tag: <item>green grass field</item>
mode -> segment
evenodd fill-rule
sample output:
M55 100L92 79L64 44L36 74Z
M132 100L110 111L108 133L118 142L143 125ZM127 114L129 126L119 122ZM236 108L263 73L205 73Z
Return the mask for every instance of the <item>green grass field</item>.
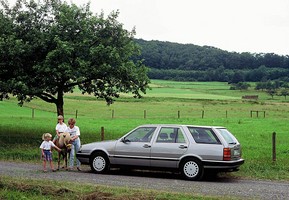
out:
M223 200L227 200L231 199L235 200L238 198L232 198L224 196L220 197L204 196L200 194L191 194L150 190L138 189L125 187L121 187L105 186L86 183L79 184L79 183L59 181L43 180L36 180L16 178L6 177L2 177L0 180L1 187L0 194L0 200L4 199L15 200L21 199L38 200L40 199L45 200L53 199L54 200L88 200L97 199L120 200L176 200L174 199L183 200L216 200L222 198Z
M133 99L131 94L124 94L111 105L107 106L105 102L88 95L82 95L77 91L71 94L66 94L64 110L66 120L77 115L77 124L80 128L82 144L100 140L100 128L105 127L105 139L116 139L138 125L151 123L211 125L225 126L235 135L242 144L245 163L238 172L232 174L236 176L249 178L268 179L289 180L289 141L288 120L289 102L282 97L277 96L273 98L263 92L250 89L246 91L229 90L230 86L226 83L214 82L180 82L152 80L151 88L142 99ZM23 107L19 107L14 97L0 102L0 159L14 159L38 161L40 156L39 146L41 142L41 135L45 132L55 133L54 129L56 124L56 106L36 99L29 103L25 103ZM277 132L277 162L272 161L272 132ZM241 100L242 95L259 95L259 101ZM255 112L251 117L251 111L260 111L258 117Z

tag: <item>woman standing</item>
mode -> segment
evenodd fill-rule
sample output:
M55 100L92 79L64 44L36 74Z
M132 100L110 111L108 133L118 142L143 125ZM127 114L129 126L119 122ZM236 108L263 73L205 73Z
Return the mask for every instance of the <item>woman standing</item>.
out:
M69 170L73 170L74 164L74 159L76 152L78 152L80 148L81 144L79 136L80 136L80 131L78 126L75 126L76 121L74 118L70 118L68 121L68 126L65 132L66 132L70 133L71 139L72 144L70 154L69 166ZM80 166L80 162L76 157L77 170L80 171L81 171Z

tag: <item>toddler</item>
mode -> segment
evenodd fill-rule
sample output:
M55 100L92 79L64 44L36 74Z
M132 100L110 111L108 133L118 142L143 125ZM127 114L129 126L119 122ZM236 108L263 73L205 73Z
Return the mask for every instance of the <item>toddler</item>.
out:
M54 168L53 164L52 155L52 147L58 149L56 150L61 151L61 149L56 146L51 140L52 139L52 135L49 133L44 133L42 137L43 141L40 146L41 152L42 150L43 166L43 171L46 172L47 172L46 167L46 161L49 161L51 170L54 172L57 171Z

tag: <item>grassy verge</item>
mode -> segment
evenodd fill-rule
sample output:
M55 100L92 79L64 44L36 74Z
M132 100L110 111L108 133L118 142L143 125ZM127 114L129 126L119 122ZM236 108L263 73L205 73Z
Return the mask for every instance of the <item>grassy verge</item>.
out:
M0 177L0 199L4 199L15 200L22 199L37 200L41 199L68 200L74 200L72 199L83 200L99 199L120 200L172 200L176 199L181 200L192 200L190 199L202 200L227 199L235 199L237 198L221 197L215 197L209 196L205 197L198 194L185 194L181 193L160 191L135 189L123 187L117 187L105 186L89 184L80 184L68 182L50 181L45 181L4 177Z

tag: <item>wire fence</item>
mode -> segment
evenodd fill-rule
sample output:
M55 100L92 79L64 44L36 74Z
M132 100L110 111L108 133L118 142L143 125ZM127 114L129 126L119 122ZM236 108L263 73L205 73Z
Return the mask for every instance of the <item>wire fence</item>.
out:
M75 117L77 119L83 117L97 118L108 119L125 118L130 119L130 118L137 119L144 119L167 118L173 118L177 119L186 118L212 118L216 117L221 118L243 118L241 117L248 118L263 118L284 115L284 117L288 117L283 111L273 110L269 111L263 110L244 110L240 109L220 110L203 110L199 109L191 110L177 110L161 112L157 113L153 110L147 110L132 112L126 112L122 110L117 110L113 109L105 112L100 112L94 111L94 115L85 113L75 109L75 113L67 113L67 115ZM38 117L36 109L31 109L31 115L26 114L21 117L30 117L33 119ZM57 114L55 112L55 117Z

